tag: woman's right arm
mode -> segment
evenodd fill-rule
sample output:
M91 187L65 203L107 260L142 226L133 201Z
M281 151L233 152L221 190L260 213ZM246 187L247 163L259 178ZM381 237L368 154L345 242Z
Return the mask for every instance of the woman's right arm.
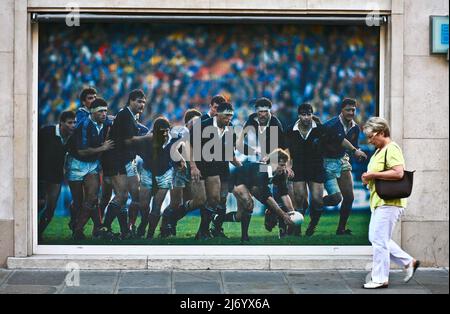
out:
M397 165L388 170L380 172L376 172L370 173L373 177L372 179L392 180L399 180L403 178L404 173L404 169L403 165Z
M387 180L399 180L403 178L404 172L404 166L402 165L398 165L394 166L390 169L385 171L377 172L367 172L363 173L361 178L364 185L368 185L369 181L376 179Z

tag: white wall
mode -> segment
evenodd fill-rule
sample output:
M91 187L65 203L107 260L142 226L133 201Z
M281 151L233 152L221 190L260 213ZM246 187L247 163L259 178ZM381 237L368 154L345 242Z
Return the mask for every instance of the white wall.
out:
M402 226L402 243L411 253L433 265L448 265L449 231L449 124L449 63L446 55L429 55L429 15L449 15L449 2L445 0L404 0L404 111L403 115L404 131L404 151L408 168L417 170L415 185Z

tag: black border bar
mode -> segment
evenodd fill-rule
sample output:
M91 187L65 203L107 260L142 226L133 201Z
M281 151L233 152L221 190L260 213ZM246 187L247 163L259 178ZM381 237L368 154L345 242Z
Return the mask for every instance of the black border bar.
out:
M265 16L239 15L147 15L100 14L79 13L79 18L81 22L91 23L102 22L114 23L127 22L150 23L180 23L215 24L289 24L306 24L329 25L356 25L379 26L387 23L387 15L377 15L369 14L366 16L328 16L324 15L320 16L305 15L297 16L273 16L269 15ZM66 22L66 18L74 17L73 13L58 13L50 14L32 13L32 23L61 23Z

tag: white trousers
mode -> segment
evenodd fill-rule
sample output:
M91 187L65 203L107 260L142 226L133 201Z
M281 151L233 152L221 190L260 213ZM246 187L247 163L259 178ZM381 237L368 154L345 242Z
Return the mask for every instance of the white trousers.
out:
M404 267L408 265L412 262L413 258L401 249L400 246L391 239L395 224L400 218L404 211L403 207L389 206L384 205L376 208L372 213L369 228L369 240L372 244L373 252L372 279L373 282L380 283L388 282L390 265L391 260L397 264Z

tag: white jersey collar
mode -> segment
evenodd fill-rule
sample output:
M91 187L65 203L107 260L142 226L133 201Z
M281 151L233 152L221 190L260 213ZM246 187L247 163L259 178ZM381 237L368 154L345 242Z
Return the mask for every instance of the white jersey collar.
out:
M308 138L312 130L317 127L317 123L313 120L312 122L312 126L311 128L306 135L306 137L303 137L303 136L299 129L298 125L300 121L300 119L296 121L293 128L293 131L298 131L301 137L305 140Z

